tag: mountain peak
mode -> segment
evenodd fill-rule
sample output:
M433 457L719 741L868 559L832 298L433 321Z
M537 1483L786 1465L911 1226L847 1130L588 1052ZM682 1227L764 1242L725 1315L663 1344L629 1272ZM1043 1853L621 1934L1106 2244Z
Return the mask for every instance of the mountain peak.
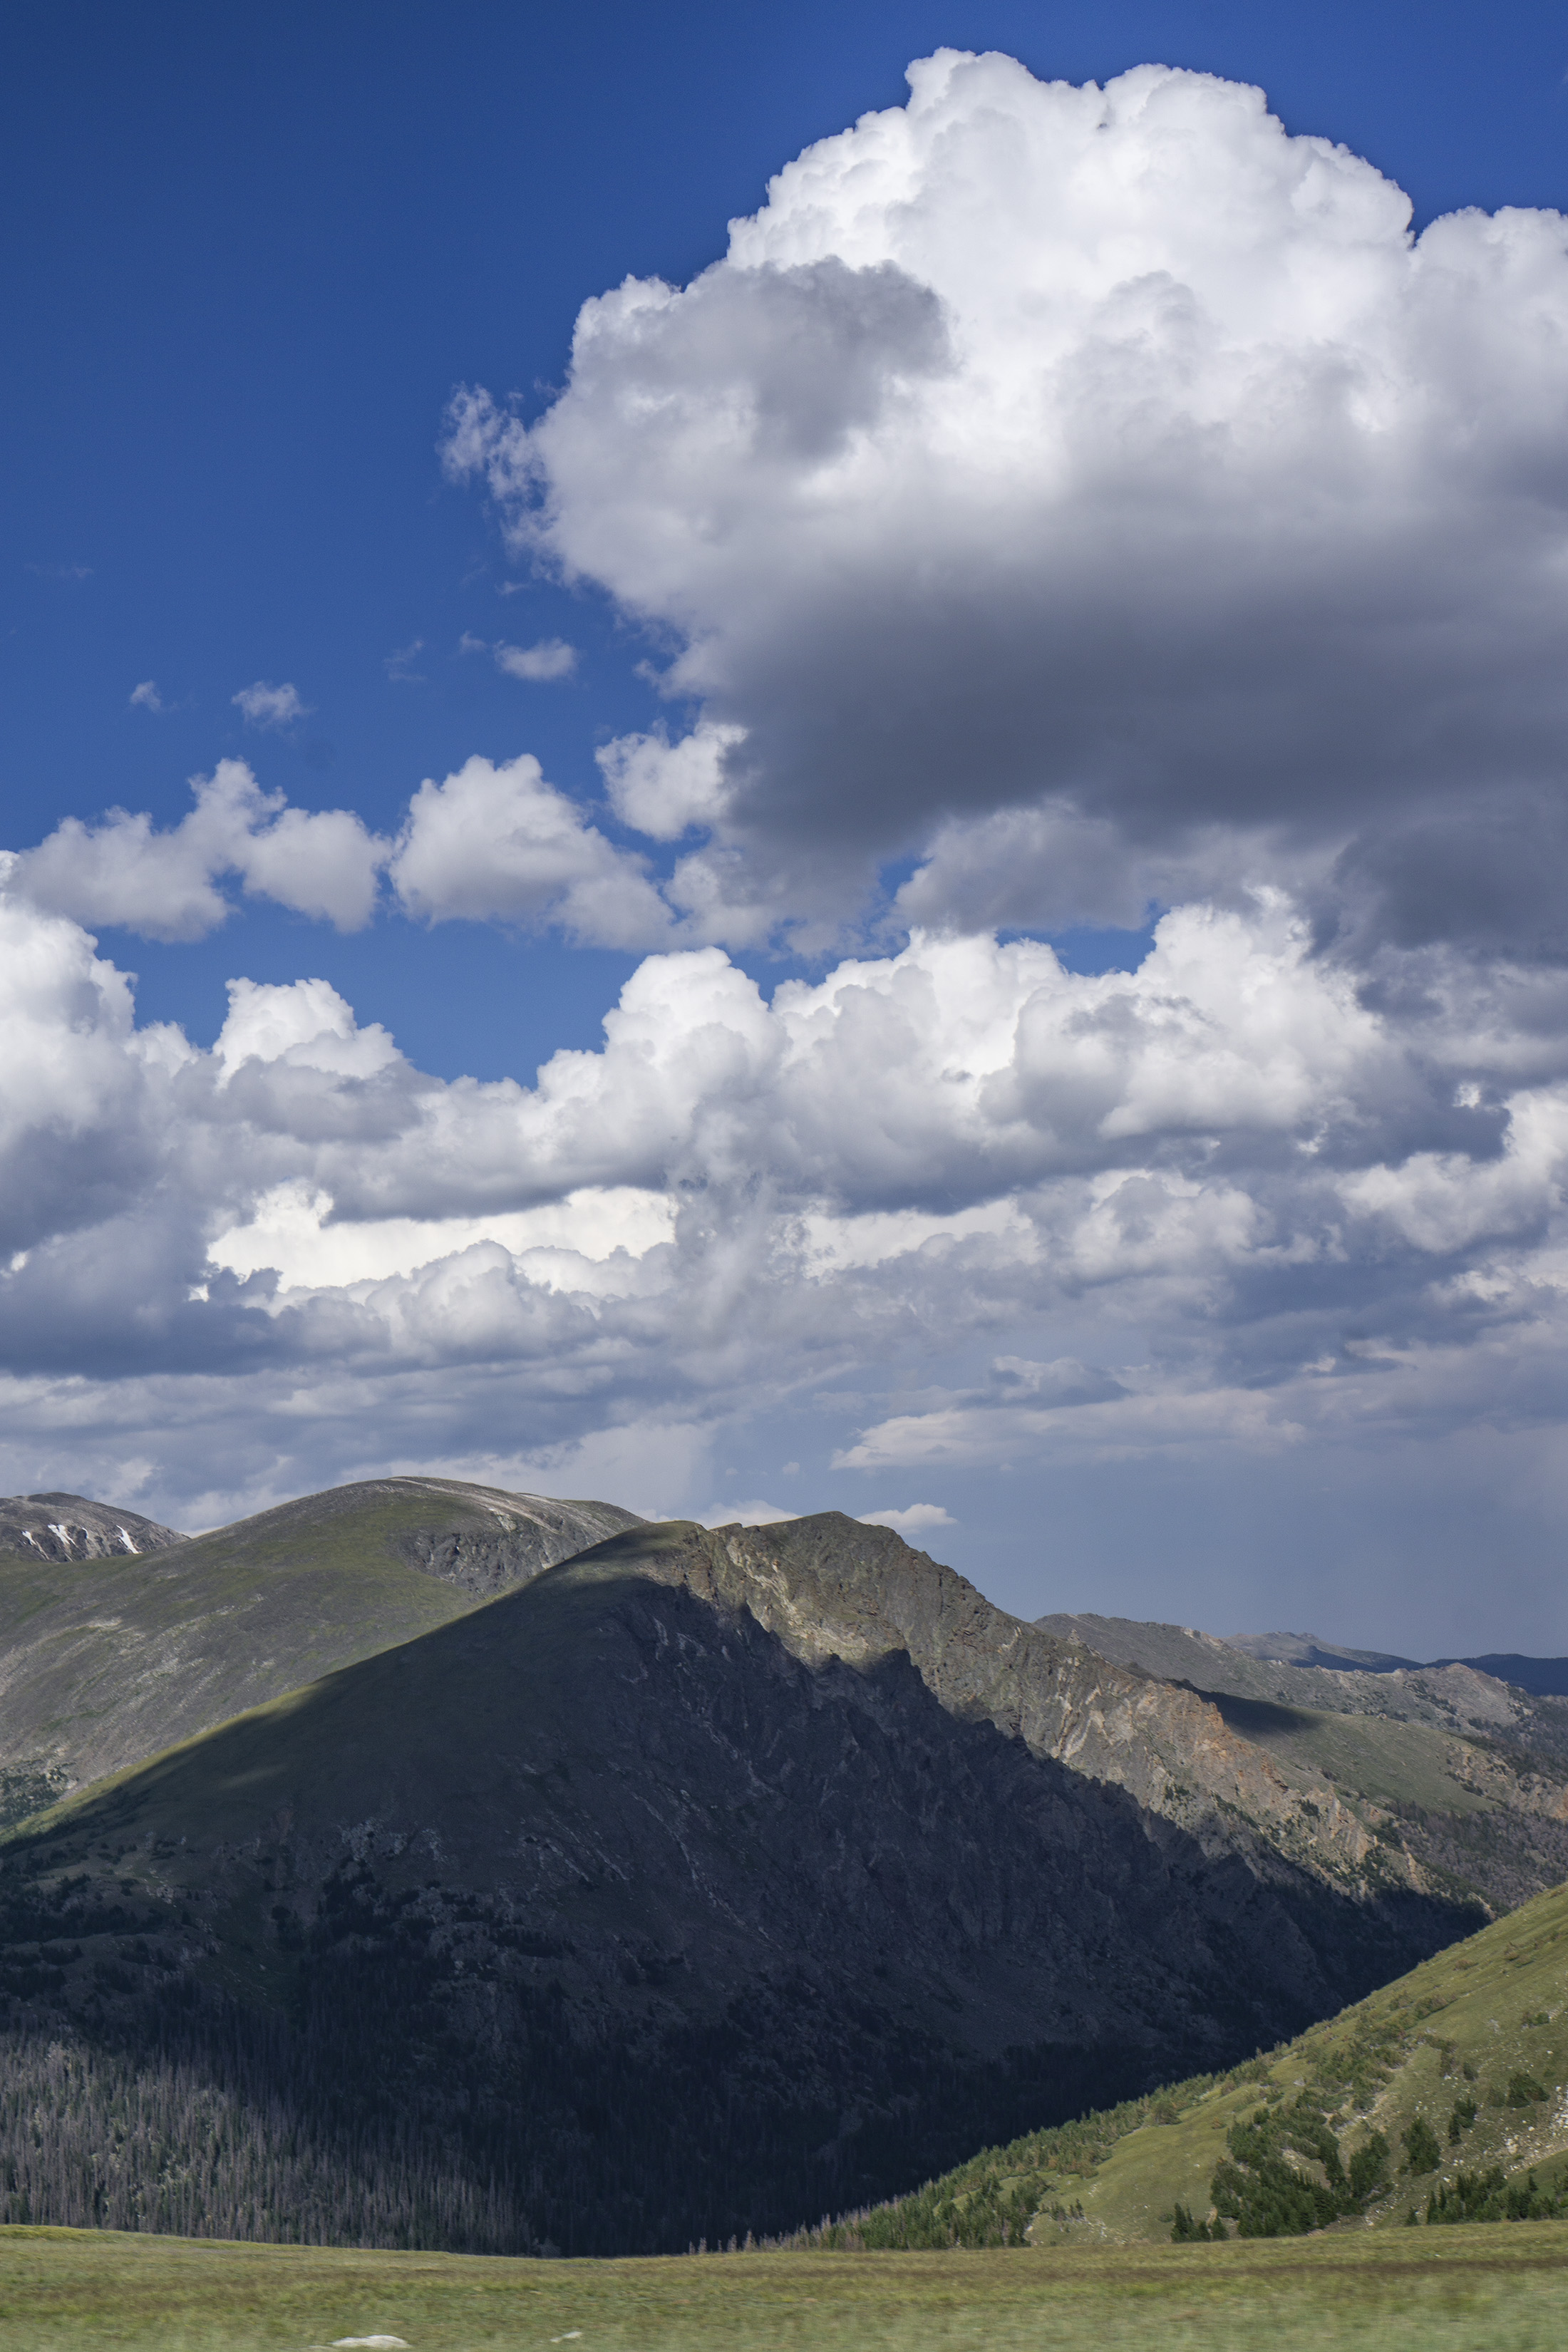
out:
M117 1505L104 1504L70 1493L50 1491L0 1499L0 1552L37 1559L69 1560L138 1556L163 1550L188 1540L183 1534Z

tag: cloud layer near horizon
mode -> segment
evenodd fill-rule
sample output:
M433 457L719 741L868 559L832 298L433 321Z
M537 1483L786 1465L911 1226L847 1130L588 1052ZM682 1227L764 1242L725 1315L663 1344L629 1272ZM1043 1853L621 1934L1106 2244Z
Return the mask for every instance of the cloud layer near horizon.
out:
M1562 982L1424 966L1424 1010L1388 1017L1321 956L1289 903L1264 892L1249 910L1177 909L1138 972L1073 975L1044 944L916 937L905 950L781 986L771 1002L715 948L648 958L608 1016L603 1051L557 1053L531 1087L425 1076L322 982L232 984L229 1020L209 1054L168 1027L136 1028L129 986L71 921L0 902L10 1075L0 1153L1 1297L10 1459L62 1440L157 1461L153 1489L170 1507L211 1495L215 1430L223 1430L224 1504L327 1476L372 1404L378 1456L498 1453L500 1426L534 1459L599 1434L679 1428L689 1463L718 1426L836 1389L845 1466L883 1472L1040 1458L1430 1439L1473 1422L1545 1429L1563 1411L1568 1048ZM958 1390L932 1383L931 1366L972 1350L982 1372ZM1047 1354L1017 1346L1023 1330L1070 1337Z

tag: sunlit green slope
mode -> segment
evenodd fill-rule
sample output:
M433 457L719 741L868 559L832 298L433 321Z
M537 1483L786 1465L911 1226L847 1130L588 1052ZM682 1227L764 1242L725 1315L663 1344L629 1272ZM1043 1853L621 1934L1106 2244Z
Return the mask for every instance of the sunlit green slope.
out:
M610 1504L561 1503L430 1476L363 1482L300 1499L185 1543L132 1556L48 1560L9 1551L0 1557L0 1822L16 1819L70 1787L121 1769L248 1708L447 1622L510 1586L637 1521Z

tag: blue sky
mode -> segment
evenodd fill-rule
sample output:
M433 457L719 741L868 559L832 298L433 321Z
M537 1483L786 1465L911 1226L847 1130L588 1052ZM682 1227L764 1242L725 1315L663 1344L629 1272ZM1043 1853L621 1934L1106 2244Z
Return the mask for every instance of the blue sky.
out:
M964 323L964 271L1026 276L1031 238L1057 238L1062 278L1133 231L1102 189L1092 220L998 184L1016 250L941 175L959 139L971 179L1003 152L985 109L1034 103L1019 85L956 100L949 148L924 155L928 227L869 263L841 189L834 224L777 221L767 268L812 270L811 303L775 320L731 275L658 329L658 383L692 407L680 446L635 442L641 330L620 315L597 390L570 359L579 307L631 278L683 289L723 260L731 220L812 143L906 101L905 66L942 47L1005 53L1042 81L1107 82L1149 60L1261 87L1284 131L1343 142L1411 198L1415 229L1464 207L1567 205L1568 16L1559 8L1085 6L13 9L0 79L9 226L1 841L23 995L47 925L53 1006L16 1015L34 1042L14 1065L7 1486L100 1492L190 1525L386 1466L604 1493L640 1508L887 1510L1009 1606L1121 1609L1232 1629L1310 1621L1314 1631L1429 1649L1567 1645L1554 1563L1562 1550L1556 623L1539 619L1563 508L1547 452L1562 410L1550 234L1387 347L1342 257L1357 237L1392 270L1400 235L1357 182L1354 230L1320 230L1307 179L1237 259L1235 223L1276 152L1235 112L1124 113L1124 152L1176 171L1182 194L1158 268L1131 274L1152 295L1137 334L1103 323L1071 362L1110 367L1114 406L1149 339L1210 362L1173 322L1187 296L1227 337L1293 270L1294 309L1259 341L1280 415L1348 350L1368 389L1355 425L1393 434L1376 403L1468 418L1467 504L1447 502L1455 465L1413 424L1377 444L1376 480L1411 488L1347 554L1352 519L1299 556L1339 442L1206 394L1233 468L1184 517L1171 436L1116 477L1145 411L1084 464L1075 570L1024 523L993 574L955 493L931 545L861 487L806 544L822 369L844 368L834 430L930 476L940 506L956 448L1003 427L942 388L994 310ZM150 856L193 806L189 779L242 761L292 811L352 813L384 845L374 919L340 929L287 876L326 854L317 832L202 885L228 901L220 923L115 896L129 835L104 834L90 887L72 822L101 828L105 811L147 813ZM837 1021L846 958L889 964L915 926L949 941L948 962L909 981L909 1099L875 1095L901 1048L889 1032L808 1100L760 1027L732 1067L702 1064L710 1034L762 1018L722 993L740 976L798 991L799 1034ZM639 971L651 1012L634 1072L691 1013L644 1133L608 1062L593 1139L561 1145L564 1113L421 1090L407 1073L531 1087L560 1049L597 1055L605 1013ZM559 855L597 910L550 884L485 896L496 772L531 753L578 824ZM1066 1109L1089 1082L1060 1057L1089 1025L1151 1033L1185 1006L1180 1101L1137 1074L1066 1141ZM614 744L727 727L721 775L685 830L614 786ZM958 1055L1020 1023L1052 1027L999 1139L1001 1078L949 1125L938 1115ZM86 975L82 940L136 977L136 1021L175 1024L196 1053L147 1095L146 1055ZM761 426L743 457L721 446L716 349L767 404L784 403L788 480ZM1054 937L1079 975L1142 966L1142 994L1041 995L1029 943ZM485 760L409 848L412 795ZM451 443L456 386L484 387L494 402L467 453ZM1279 992L1264 1028L1217 1043L1227 1004ZM505 649L573 648L563 676L509 675ZM1301 1193L1302 1154L1335 1170L1334 1206ZM853 369L926 406L927 440ZM254 990L219 1071L227 982ZM1251 565L1280 589L1253 636ZM544 509L509 489L526 445ZM648 956L710 958L667 988ZM375 1227L357 1258L309 1235ZM1156 971L1148 921L1166 908L1173 931ZM292 687L299 714L234 699ZM1126 518L1161 515L1157 557Z

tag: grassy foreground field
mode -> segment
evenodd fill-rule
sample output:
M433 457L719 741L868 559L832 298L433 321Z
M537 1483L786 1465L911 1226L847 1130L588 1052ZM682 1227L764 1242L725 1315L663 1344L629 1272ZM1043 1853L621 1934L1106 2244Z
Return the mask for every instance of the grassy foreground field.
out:
M342 2337L398 2336L416 2352L494 2352L574 2343L584 2352L1325 2352L1352 2345L1388 2352L1548 2352L1568 2341L1568 2222L1403 2234L1361 2231L1294 2241L1189 2246L884 2254L766 2254L574 2263L319 2250L25 2228L0 2230L0 2339L10 2352L126 2347L126 2352L306 2352Z

